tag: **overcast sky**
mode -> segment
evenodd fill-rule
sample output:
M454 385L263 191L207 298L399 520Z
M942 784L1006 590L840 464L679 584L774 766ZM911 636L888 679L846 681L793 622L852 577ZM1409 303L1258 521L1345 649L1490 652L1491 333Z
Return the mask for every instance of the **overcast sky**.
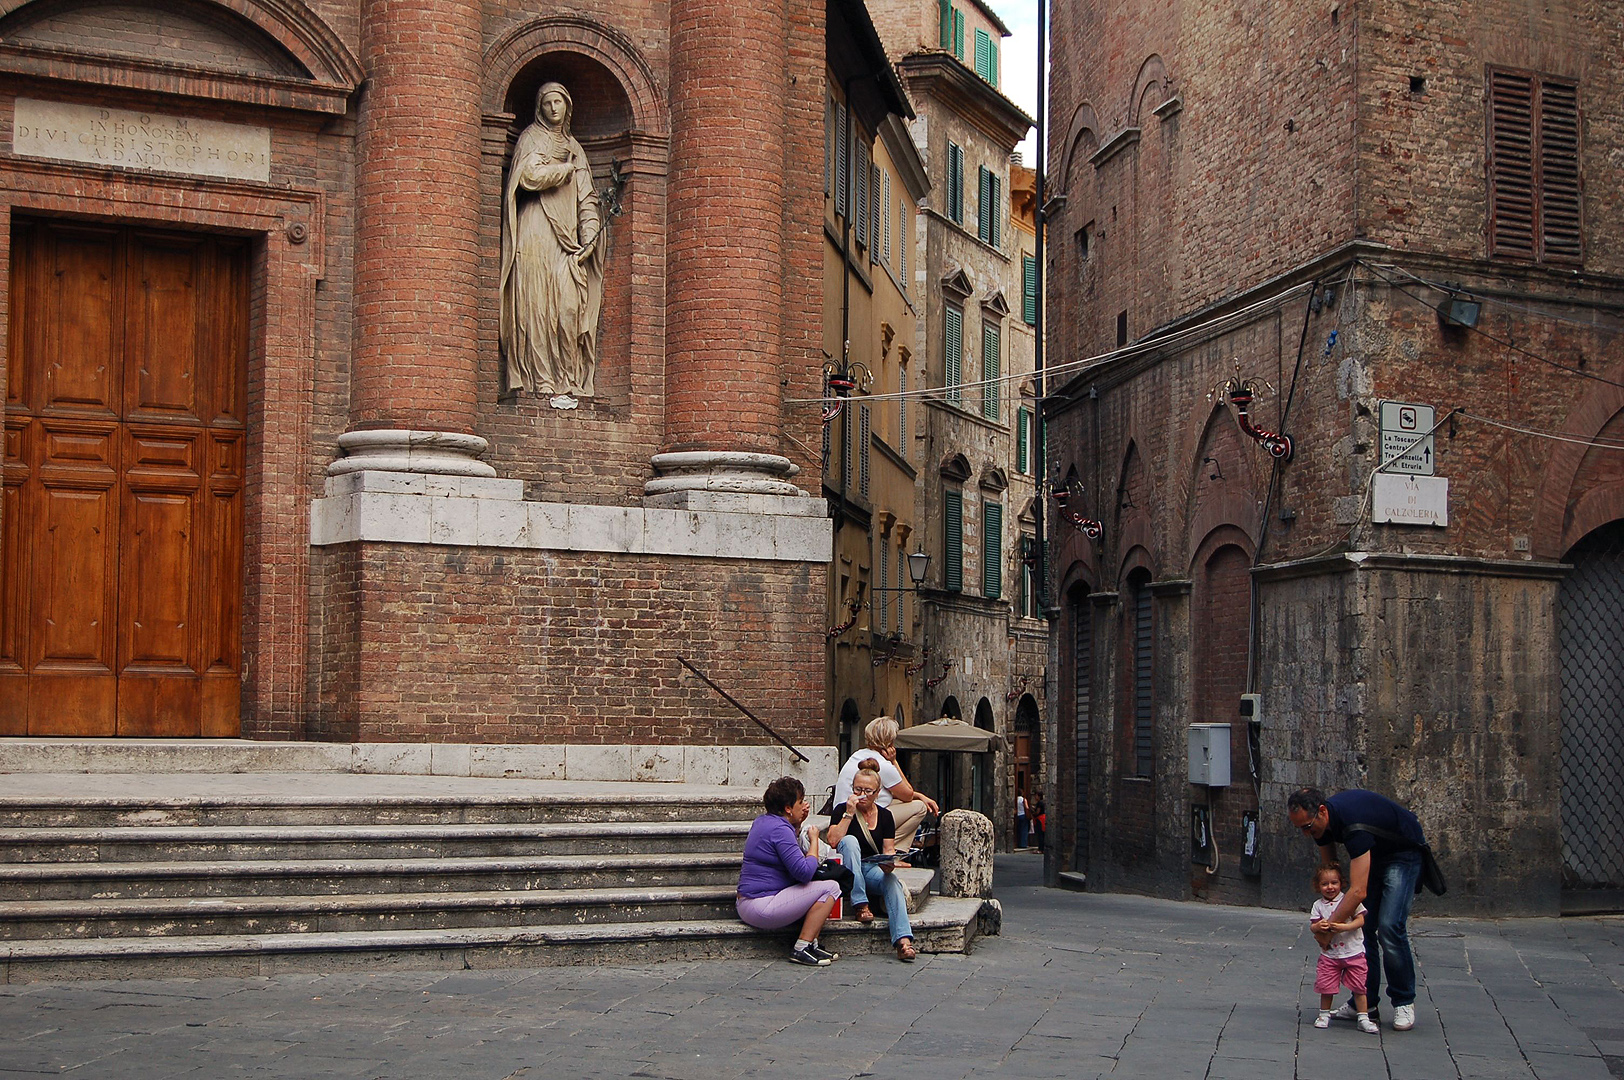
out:
M1003 41L1000 59L1003 92L1029 115L1036 117L1037 85L1037 22L1038 0L991 0L991 5L1013 33ZM1036 137L1034 129L1019 147L1025 164L1030 167L1036 165Z

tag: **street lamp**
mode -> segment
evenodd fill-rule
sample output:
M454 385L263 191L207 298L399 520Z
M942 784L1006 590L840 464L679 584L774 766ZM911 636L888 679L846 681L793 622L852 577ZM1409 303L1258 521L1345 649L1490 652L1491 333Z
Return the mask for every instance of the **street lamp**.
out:
M907 557L909 575L916 591L923 585L927 574L930 560L930 555L922 550L918 550Z

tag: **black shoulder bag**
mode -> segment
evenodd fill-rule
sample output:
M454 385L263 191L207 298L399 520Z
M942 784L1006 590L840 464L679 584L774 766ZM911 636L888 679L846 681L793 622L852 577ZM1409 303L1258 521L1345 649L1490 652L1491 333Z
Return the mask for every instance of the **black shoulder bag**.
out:
M1434 856L1429 844L1418 844L1399 834L1382 828L1360 823L1343 826L1344 834L1353 831L1363 831L1403 847L1404 849L1417 851L1421 854L1422 865L1414 891L1419 894L1424 887L1435 895L1441 896L1446 893L1448 887L1443 871Z

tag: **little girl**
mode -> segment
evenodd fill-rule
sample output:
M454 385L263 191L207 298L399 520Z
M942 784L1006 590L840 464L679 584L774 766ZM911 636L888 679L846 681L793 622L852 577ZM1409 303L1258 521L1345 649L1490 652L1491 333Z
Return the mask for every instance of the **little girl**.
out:
M1314 902L1311 912L1311 929L1322 950L1318 963L1315 988L1320 995L1320 1009L1314 1024L1315 1028L1328 1028L1332 1017L1333 996L1343 983L1351 990L1358 1028L1364 1033L1377 1033L1380 1028L1369 1018L1366 991L1367 966L1362 928L1366 910L1361 903L1347 922L1328 922L1341 900L1343 889L1343 875L1337 866L1319 866L1312 881L1321 898Z

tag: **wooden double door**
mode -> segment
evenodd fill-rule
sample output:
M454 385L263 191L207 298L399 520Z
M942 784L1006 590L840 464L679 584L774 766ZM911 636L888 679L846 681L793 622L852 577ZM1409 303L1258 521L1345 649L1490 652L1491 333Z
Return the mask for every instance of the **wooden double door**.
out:
M8 374L5 404L3 509L0 513L0 735L234 736L239 734L245 388L249 333L250 247L238 238L18 219L12 232Z

